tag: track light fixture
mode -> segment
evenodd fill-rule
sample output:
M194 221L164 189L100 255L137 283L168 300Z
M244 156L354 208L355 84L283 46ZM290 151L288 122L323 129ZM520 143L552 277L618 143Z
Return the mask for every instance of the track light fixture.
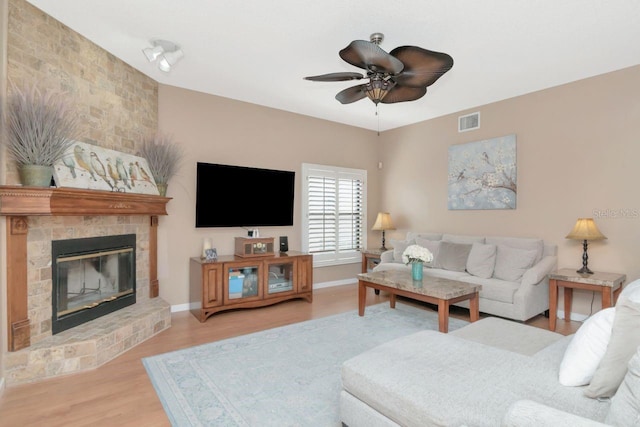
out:
M150 62L158 61L158 68L162 71L167 73L171 71L172 66L176 64L184 55L184 53L179 46L171 42L164 40L151 40L152 47L143 49L143 53Z

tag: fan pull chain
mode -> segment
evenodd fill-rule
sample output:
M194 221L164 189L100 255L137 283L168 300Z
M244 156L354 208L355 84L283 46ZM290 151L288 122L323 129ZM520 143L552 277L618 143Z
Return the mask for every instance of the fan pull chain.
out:
M375 114L377 118L377 135L380 136L380 118L378 112L378 104L376 103L375 107L376 109Z

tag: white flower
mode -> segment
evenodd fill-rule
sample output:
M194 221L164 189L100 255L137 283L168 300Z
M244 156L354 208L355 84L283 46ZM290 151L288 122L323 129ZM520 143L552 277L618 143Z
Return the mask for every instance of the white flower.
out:
M416 262L431 262L433 259L433 254L427 249L421 246L417 245L409 245L405 250L402 255L402 259L404 263L408 265L408 264Z

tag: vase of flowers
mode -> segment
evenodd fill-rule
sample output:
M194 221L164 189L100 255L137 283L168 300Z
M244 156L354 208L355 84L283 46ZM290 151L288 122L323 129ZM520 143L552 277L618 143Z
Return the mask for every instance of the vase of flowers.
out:
M161 196L166 196L167 186L169 179L175 175L184 154L181 146L174 142L170 136L157 133L154 137L144 142L141 148L140 155L146 158L157 187Z
M6 108L5 142L9 156L16 162L22 184L26 186L37 186L48 187L51 181L54 163L63 158L66 151L71 145L76 134L78 125L77 116L69 107L68 103L63 94L48 91L42 92L35 86L26 86L21 88L12 83L11 94L7 99Z
M412 268L412 279L414 280L421 281L423 274L423 263L427 262L431 262L433 259L433 254L427 249L421 246L417 245L409 245L405 250L402 256L403 262L407 265L411 264Z

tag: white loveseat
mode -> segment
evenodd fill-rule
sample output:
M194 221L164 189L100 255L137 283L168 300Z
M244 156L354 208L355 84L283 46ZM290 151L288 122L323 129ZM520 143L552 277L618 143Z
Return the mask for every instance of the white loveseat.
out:
M402 254L407 246L415 244L425 247L433 253L435 259L424 266L424 277L441 277L481 285L479 305L481 312L521 321L525 321L549 309L548 274L557 268L557 246L544 243L542 239L526 238L458 235L453 234L408 232L405 240L388 240L394 248L381 254L381 261L373 271L382 271L394 269L407 270L411 268L402 262ZM468 308L468 300L456 304Z

